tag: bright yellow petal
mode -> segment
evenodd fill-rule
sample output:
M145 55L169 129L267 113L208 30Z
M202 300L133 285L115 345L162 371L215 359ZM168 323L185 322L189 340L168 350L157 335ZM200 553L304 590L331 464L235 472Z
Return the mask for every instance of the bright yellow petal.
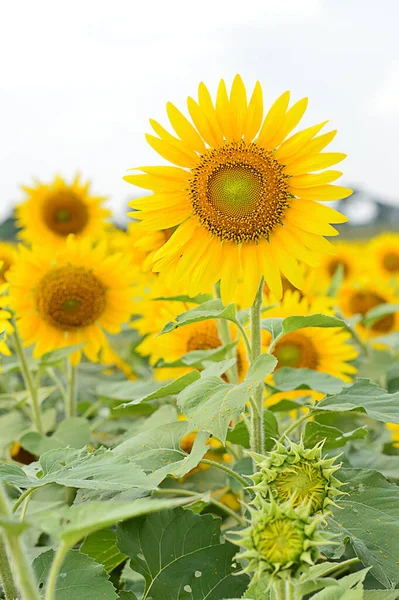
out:
M289 178L289 184L296 188L307 188L320 186L331 182L337 179L342 176L342 172L334 170L328 170L320 173L309 174L294 176Z
M218 122L216 109L215 108L210 94L207 88L203 82L200 82L198 90L198 104L205 115L210 125L214 138L216 145L222 143L223 139L223 134Z
M259 259L262 263L263 274L267 285L274 296L278 299L282 298L283 291L280 272L272 254L269 241L261 241L259 244L258 255Z
M257 143L261 146L268 147L269 142L273 137L283 121L287 110L290 96L290 92L286 91L275 101L265 118L257 139Z
M247 108L247 99L245 86L240 75L236 75L233 82L230 95L230 103L231 119L233 139L238 140L242 138L246 116Z
M297 160L292 165L285 167L284 171L291 176L296 175L301 175L307 173L307 172L318 171L322 169L327 168L345 159L347 154L335 152L333 153L324 153L307 155L302 158Z
M195 166L195 160L193 157L167 142L162 139L156 137L146 133L146 139L150 146L161 156L167 160L179 166L186 167L191 167Z
M308 128L293 135L282 143L275 152L274 156L279 162L285 164L286 159L293 156L302 150L306 145L322 128L327 122L327 121Z
M269 149L273 149L278 147L298 124L302 118L306 110L308 102L308 98L303 98L294 104L287 112L280 126L273 136L268 142L266 147Z
M256 136L262 123L263 115L263 97L262 88L259 82L257 80L253 93L249 102L246 119L244 124L243 133L244 141L248 143L252 141Z
M205 151L205 146L203 141L197 131L184 115L180 111L177 107L175 107L172 103L168 102L166 107L169 120L177 135L184 141L186 145L190 147L197 152L202 153Z
M322 186L317 186L305 189L306 188L297 188L290 186L290 193L300 198L308 200L328 201L339 200L348 197L353 194L353 190L345 187L332 185L326 185Z
M216 103L216 112L219 125L223 135L227 139L225 140L231 141L233 138L233 132L231 120L230 115L230 104L225 83L224 80L221 80L218 87Z

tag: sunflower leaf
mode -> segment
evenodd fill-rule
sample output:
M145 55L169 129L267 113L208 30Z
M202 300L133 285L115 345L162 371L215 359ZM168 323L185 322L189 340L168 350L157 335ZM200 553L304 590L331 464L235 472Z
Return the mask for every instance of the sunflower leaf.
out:
M220 299L215 299L203 303L185 312L178 315L174 321L167 323L158 335L162 335L170 332L179 327L206 320L212 319L221 318L236 322L236 309L235 304L230 304L225 307Z
M156 301L174 301L192 303L198 304L202 304L209 301L213 299L212 294L198 294L197 296L191 297L187 295L163 296L157 297L152 300Z
M123 554L118 550L117 545L116 532L110 529L105 529L88 535L80 549L81 552L91 557L98 563L102 565L107 573L110 573L127 559L127 556Z
M364 569L364 570L353 573L337 581L335 586L330 586L326 587L312 597L312 600L363 600L363 582L368 571L368 569Z
M325 373L305 368L296 368L282 367L275 372L274 377L275 387L282 391L289 391L297 389L309 389L324 393L339 393L346 385L342 380Z
M237 342L233 342L223 346L221 346L215 349L209 350L194 350L185 354L177 360L172 362L167 362L161 359L154 365L154 368L172 368L189 366L193 368L203 368L205 361L214 362L219 362L225 358L237 344Z
M189 510L175 509L133 520L117 526L118 544L120 550L131 558L131 568L144 576L146 583L146 597L150 594L151 600L173 600L186 597L192 600L215 600L234 596L241 597L250 582L246 575L234 575L235 570L232 564L237 549L229 542L221 543L220 520L208 515L198 515Z
M224 443L226 439L228 427L231 420L238 417L249 400L255 389L275 368L277 361L275 357L267 353L257 358L251 366L243 382L238 385L226 384L218 376L203 376L180 393L178 400L178 404L183 413L187 416L192 429L198 428L200 430L209 432Z
M375 578L388 588L394 587L399 581L398 556L399 522L399 486L388 482L378 471L369 471L361 469L340 469L336 475L340 480L346 484L344 488L346 494L337 501L339 508L334 508L332 515L327 518L329 526L334 534L340 537L343 544L350 543L357 555L364 565L372 567L371 572Z
M79 449L89 444L90 440L90 431L88 421L81 417L72 417L61 422L51 436L44 436L36 432L29 432L21 436L20 443L23 448L36 456L39 456L47 451L67 446L71 448Z
M322 424L315 421L311 421L306 424L304 436L304 442L307 447L311 448L324 439L324 449L327 450L341 447L354 440L366 438L367 432L367 427L365 426L356 429L345 433L338 428Z
M283 330L283 324L284 318L266 318L261 320L261 329L268 331L271 335L273 341L282 334Z
M80 344L57 349L50 352L46 353L41 357L39 361L39 365L43 367L53 365L63 360L75 352L83 348L85 344Z
M367 312L363 319L363 323L368 326L371 326L379 320L387 316L395 313L399 311L399 304L391 304L385 303L374 307Z
M282 335L286 335L300 329L312 327L320 327L325 328L338 327L347 329L348 325L345 321L337 317L323 314L311 314L313 315L299 316L289 316L284 319L282 325Z
M338 264L333 276L331 280L328 288L326 294L329 297L335 298L338 294L344 280L345 276L344 268L342 264Z
M374 419L385 423L390 422L399 424L399 391L393 394L389 394L375 384L366 379L359 379L352 385L344 389L340 394L329 396L317 404L314 408L315 411L325 411L342 412L354 410L364 412L370 417Z
M195 381L200 378L199 371L194 370L185 374L174 381L165 385L146 395L136 398L130 402L122 405L122 407L139 404L140 403L167 397L179 394L182 390Z
M104 382L98 385L95 390L96 395L102 398L113 400L126 401L133 401L137 399L141 399L157 390L160 386L157 382L149 381L119 381L115 382L109 381L111 382Z

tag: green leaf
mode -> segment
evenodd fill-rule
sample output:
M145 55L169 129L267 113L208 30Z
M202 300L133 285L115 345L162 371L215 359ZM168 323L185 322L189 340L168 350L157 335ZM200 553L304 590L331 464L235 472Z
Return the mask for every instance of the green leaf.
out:
M387 316L399 311L399 304L391 304L385 303L387 304L381 304L369 310L366 314L363 319L363 323L367 326L371 327L374 324L379 320Z
M336 586L326 588L312 596L312 600L363 600L363 582L368 570L364 568L364 570L353 573L338 580Z
M261 580L250 584L248 588L243 597L247 600L276 600L276 595L273 588L270 588L270 581L266 577Z
M229 424L231 420L238 417L253 393L255 387L262 382L266 376L273 371L277 363L275 357L266 353L257 358L251 366L243 382L239 385L226 384L217 376L203 376L180 393L178 400L178 405L183 413L187 416L192 429L207 431L223 442L225 442Z
M148 517L130 521L117 527L118 543L120 549L131 558L131 568L143 575L146 581L146 595L155 600L173 600L186 598L192 600L218 600L235 596L241 596L247 588L249 581L247 576L241 575L235 576L232 564L237 548L228 542L221 543L220 520L208 515L196 515L191 510L177 510L154 514Z
M15 464L0 465L0 480L16 485L21 488L42 487L51 483L55 483L69 487L81 488L95 490L109 490L115 492L136 488L150 490L154 487L143 471L137 466L123 457L103 448L92 453L86 448L79 450L64 448L48 451L41 456L39 462L41 470L34 472L31 467L21 467Z
M203 368L206 361L220 362L226 357L237 344L237 342L232 342L224 346L221 346L215 349L207 350L194 350L185 354L177 360L172 362L166 362L161 358L154 366L154 368L171 368L182 367Z
M345 276L344 269L342 264L338 264L333 276L331 279L326 295L329 297L336 297L342 285Z
M160 386L158 382L138 381L124 381L114 382L111 381L102 383L96 387L95 391L96 395L106 399L125 401L131 401L142 398L156 391Z
M272 337L273 342L277 337L281 335L283 331L283 324L284 318L266 318L261 320L261 328L269 332Z
M358 379L356 383L346 388L339 395L329 396L317 404L316 410L340 412L346 411L357 410L367 413L368 416L378 421L386 422L399 423L399 392L392 394L388 394L383 390L373 383L366 379Z
M390 455L384 454L375 450L363 448L358 448L355 450L349 452L348 457L352 467L372 470L376 470L383 474L387 478L399 480L399 457L396 455Z
M189 455L180 448L180 442L184 435L191 431L186 421L176 421L176 422L150 429L125 441L114 449L114 453L127 458L146 471L153 473L150 479L153 485L157 485L168 475L178 478L182 477L196 467L210 447L205 444L209 436L203 432L198 433Z
M177 395L189 385L200 378L200 372L194 370L183 375L174 381L165 385L146 395L136 398L130 402L123 405L124 406L135 405L140 403L167 397Z
M27 419L21 411L13 410L0 416L0 429L1 433L0 438L0 456L5 457L8 449L14 441L18 440L22 433L28 429L29 429L30 425Z
M399 597L399 590L365 590L364 593L363 600L397 600Z
M46 512L36 515L34 524L53 537L64 542L70 547L76 544L86 536L100 530L111 526L122 521L147 514L177 507L192 502L195 497L183 498L164 499L142 498L137 499L132 502L107 502L95 501L84 504L73 505L69 507L64 507L56 511Z
M119 595L119 600L137 600L137 597L133 592L129 591L121 591Z
M36 456L39 456L50 450L68 446L71 448L79 449L89 444L90 440L90 428L87 420L81 417L72 417L61 422L51 436L44 436L36 432L28 432L20 438L20 443L23 448Z
M338 428L321 424L315 421L311 421L306 424L304 438L304 442L307 447L311 448L321 441L325 439L324 448L325 450L337 448L344 446L349 442L358 439L362 439L366 437L367 433L367 427L365 426L356 429L345 433Z
M283 335L293 332L300 329L312 327L319 327L328 328L333 327L348 328L348 324L343 320L337 317L321 314L312 314L314 315L300 316L291 316L284 319L282 325L282 331Z
M226 319L235 322L235 312L236 314L235 304L229 304L226 308L220 299L214 299L203 303L183 313L179 314L173 322L168 322L160 333L160 335L170 332L179 327L193 323L211 319L220 318Z
M264 416L265 450L269 451L274 447L276 438L278 440L280 436L278 428L278 423L274 413L268 410L264 410ZM250 447L249 433L244 421L239 421L233 430L229 430L227 434L227 441L240 445L248 450Z
M110 573L127 559L127 556L121 553L118 548L115 530L105 529L88 535L80 549L80 551L94 559L98 563L102 565L107 573Z
M199 294L193 297L185 295L165 296L154 298L155 301L163 300L172 301L184 302L191 303L202 304L209 301L213 298L211 294Z
M305 368L295 368L283 367L275 371L274 378L274 383L277 388L282 391L288 391L298 389L309 389L328 394L334 394L338 393L347 385L342 380L325 373Z
M66 347L54 350L45 354L40 358L39 363L40 366L50 366L55 364L65 359L72 354L77 351L83 348L84 344L75 345Z
M378 472L353 469L340 469L335 475L346 484L344 489L347 494L336 501L340 509L333 509L333 515L328 518L329 526L345 543L349 541L355 552L365 566L371 566L373 576L385 586L389 588L394 587L399 581L398 554L399 524L399 487L389 482Z
M78 550L69 550L61 567L56 584L55 600L100 600L117 600L117 595L114 587L109 580L104 568L90 557ZM52 549L39 555L33 562L33 567L37 577L40 589L44 592L46 589L46 585L49 572L55 554Z

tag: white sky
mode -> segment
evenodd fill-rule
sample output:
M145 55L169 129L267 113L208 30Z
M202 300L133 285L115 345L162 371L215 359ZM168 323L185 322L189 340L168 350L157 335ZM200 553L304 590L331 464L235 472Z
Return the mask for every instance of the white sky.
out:
M202 79L214 93L219 78L224 77L230 83L238 71L251 88L257 78L263 84L265 101L269 104L286 89L291 89L294 100L307 95L311 101L303 124L308 125L329 118L333 128L339 129L333 149L349 153L344 165L345 182L360 186L392 203L399 203L397 180L399 117L399 58L398 31L399 4L397 0L292 0L139 0L1 0L0 45L0 218L22 197L19 187L35 176L44 181L51 179L56 171L70 178L78 170L92 181L95 193L110 196L112 206L119 217L123 216L128 198L136 190L121 179L129 167L162 162L145 142L144 133L149 131L148 118L153 117L167 126L165 104L169 99L184 110L187 96L196 94L198 84Z

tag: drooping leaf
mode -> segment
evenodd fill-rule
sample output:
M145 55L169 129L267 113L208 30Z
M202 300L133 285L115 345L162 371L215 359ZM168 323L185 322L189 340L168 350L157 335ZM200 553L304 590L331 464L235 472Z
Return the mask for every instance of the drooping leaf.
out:
M183 375L174 381L166 384L152 392L134 399L130 402L123 405L126 406L138 404L142 402L146 402L179 394L183 390L189 385L200 378L200 372L194 370Z
M399 423L399 392L392 394L387 393L375 384L366 379L360 379L352 385L344 389L340 394L329 396L317 404L316 409L319 410L335 411L340 412L344 411L359 410L366 413L370 417L378 421L386 422Z
M105 529L93 533L87 537L80 549L82 553L86 554L92 558L98 563L102 565L107 573L110 573L117 567L127 559L126 555L122 554L117 546L116 532L110 529Z
M218 600L235 596L240 598L249 584L248 576L242 575L234 576L233 557L238 549L228 542L221 543L220 520L208 515L196 515L191 511L178 509L154 514L148 517L132 520L117 527L119 549L131 558L131 567L146 578L146 597L150 597L154 600L173 600L186 598L192 600Z
M399 547L397 541L399 537L399 486L388 482L378 471L367 471L355 469L340 469L336 474L338 478L346 484L344 488L347 495L340 497L337 503L341 509L334 508L333 513L328 519L332 531L337 534L344 543L350 543L363 564L372 567L371 574L387 588L394 587L399 581Z
M58 575L56 585L55 600L100 600L117 600L118 596L113 585L109 580L107 575L102 565L95 562L94 559L78 550L69 550L62 565ZM33 567L37 577L39 586L45 593L48 576L55 554L53 550L49 550L41 554L33 561Z
M175 320L166 324L159 335L167 333L179 327L193 323L211 319L220 318L226 319L235 322L235 304L229 304L226 308L223 304L220 299L214 299L203 303L185 312L178 315Z
M285 335L304 328L315 327L331 328L332 327L347 328L348 324L343 320L337 317L323 314L312 314L314 315L296 316L289 316L284 319L282 325L282 334Z
M324 448L325 450L337 448L344 446L350 441L358 439L363 439L367 434L367 428L364 426L349 432L344 432L337 428L319 423L315 421L311 421L306 424L304 436L304 442L307 447L311 448L321 441L325 439Z
M363 600L363 582L368 570L369 569L364 569L364 570L353 573L337 580L336 586L330 586L324 589L312 596L312 600Z
M194 350L187 353L182 356L177 360L172 362L168 362L161 359L153 366L156 368L171 368L182 367L203 368L205 362L220 362L228 355L237 344L237 342L233 342L215 349L207 350Z
M342 380L325 373L305 368L295 368L283 367L275 371L274 378L275 386L282 391L288 391L298 389L309 389L328 394L334 394L338 393L347 385Z
M251 366L243 382L238 385L226 384L217 376L204 376L181 392L178 398L178 404L183 413L187 416L192 429L198 428L203 431L207 431L223 442L225 442L229 424L231 420L238 417L253 393L256 386L263 382L264 378L273 371L277 363L275 357L266 353L257 358Z
M131 518L174 508L192 502L195 497L165 499L143 498L136 499L132 502L105 502L95 501L84 504L73 505L69 507L64 507L56 511L46 512L37 515L34 524L56 539L63 540L70 548L88 535Z
M61 422L51 436L46 436L42 435L37 432L28 432L20 438L20 443L23 448L34 455L39 456L47 451L63 447L68 447L77 449L82 448L90 442L90 428L87 420L80 417L72 417Z

